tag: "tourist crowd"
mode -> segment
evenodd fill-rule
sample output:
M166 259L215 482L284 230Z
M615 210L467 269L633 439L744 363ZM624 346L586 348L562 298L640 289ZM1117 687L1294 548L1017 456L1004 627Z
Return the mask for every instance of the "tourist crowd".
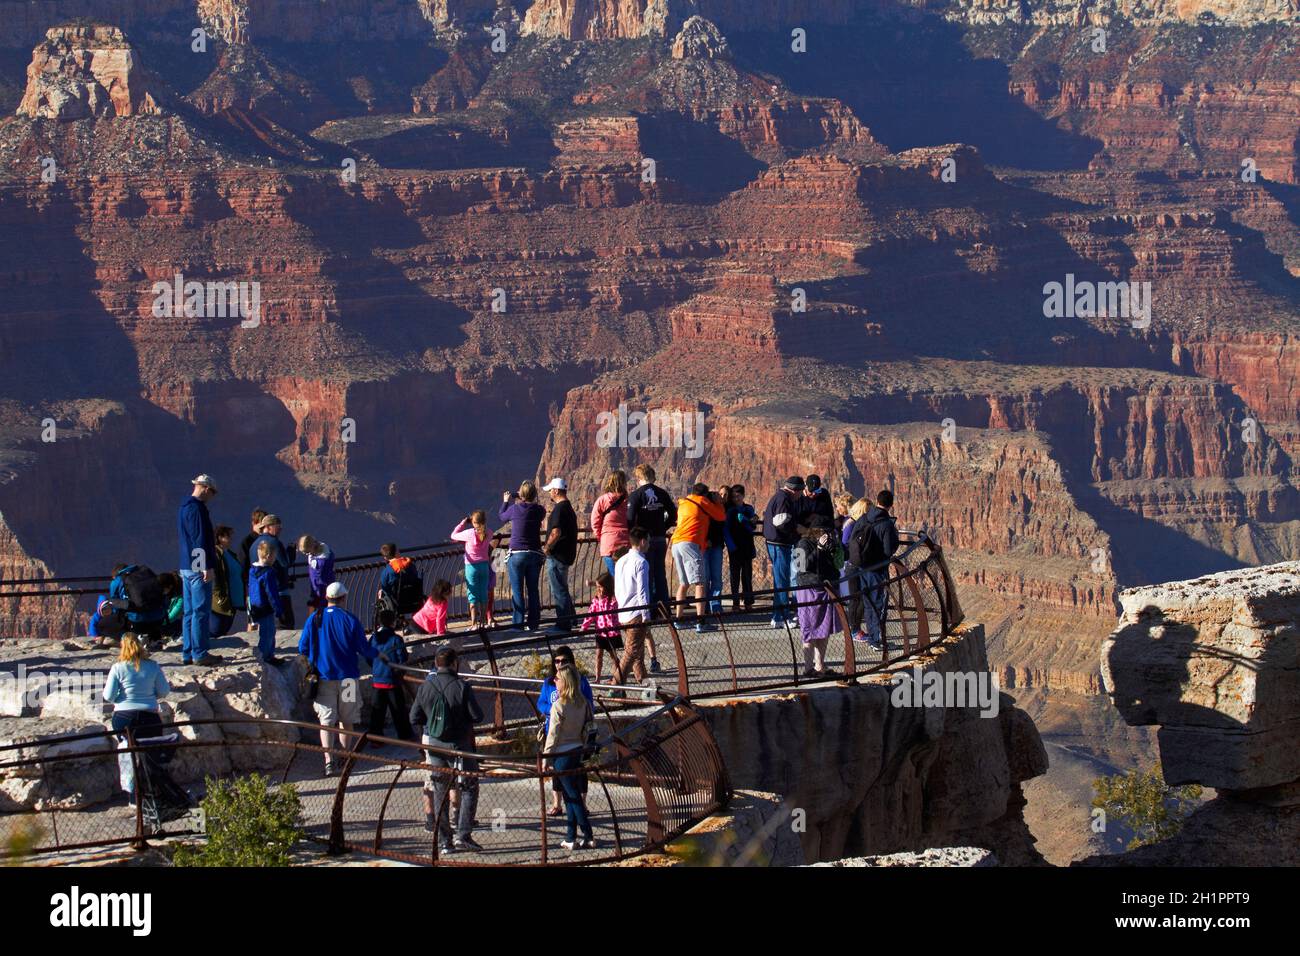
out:
M541 629L540 577L545 572L556 615L548 636L593 638L598 682L608 653L617 684L644 683L660 670L649 624L668 614L704 633L714 629L708 618L721 610L726 597L734 610L755 608L753 565L760 532L772 572L771 627L798 625L807 677L828 677L825 647L836 626L834 593L846 598L854 641L880 648L887 609L886 565L900 545L888 489L872 500L830 494L817 475L786 478L758 514L742 485L694 484L677 500L657 483L654 469L642 463L629 478L621 469L610 473L588 516L602 561L586 612L579 615L569 579L578 554L579 522L563 477L541 486L552 505L547 511L532 480L502 494L496 518L509 526L508 545L494 562L494 537L484 509L467 514L450 533L464 548L464 579L471 630L492 624L495 573L509 575L513 627L527 632ZM337 774L338 728L353 731L360 719L360 661L365 659L372 673L371 734L382 736L390 716L397 738L413 740L418 731L434 768L425 789L427 824L444 852L479 848L473 837L479 775L472 728L483 718L471 684L458 675L459 636L436 649L433 668L407 708L401 670L409 658L401 632L446 635L451 581L425 581L417 565L393 543L384 544L371 633L345 605L349 589L335 577L333 550L309 533L286 546L279 516L255 508L247 535L236 545L231 526L213 525L207 505L218 492L211 476L200 474L178 512L179 571L157 574L142 564L119 564L91 619L90 633L108 642L120 637L120 659L111 672L103 697L114 705L114 731L158 725L158 700L170 689L160 667L148 657L148 646L179 636L182 665L221 664L209 642L231 632L237 613L245 613L262 663L278 666L276 631L295 628L293 567L305 558L308 615L296 647L306 662L306 685L320 724L326 776ZM594 697L567 644L555 651L537 703L542 720L539 741L555 776L552 814L567 816L566 849L593 846L582 760L594 744ZM671 559L678 585L669 593L667 565Z

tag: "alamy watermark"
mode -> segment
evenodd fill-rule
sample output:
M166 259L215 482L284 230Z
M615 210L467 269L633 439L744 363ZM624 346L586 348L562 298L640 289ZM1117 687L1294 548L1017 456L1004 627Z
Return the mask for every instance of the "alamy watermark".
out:
M1067 273L1064 283L1053 281L1043 285L1043 315L1048 318L1074 318L1115 317L1130 318L1133 329L1147 329L1151 325L1152 309L1151 281L1121 281L1095 282L1089 280L1076 280L1073 273Z
M157 318L190 317L222 318L239 317L243 328L256 328L261 322L260 281L209 280L205 282L187 281L181 273L176 273L171 281L159 280L153 284L152 291L155 297L152 307L152 315Z
M956 671L940 672L915 666L910 671L901 671L891 676L891 704L896 707L958 708L977 707L982 718L996 717L999 711L1000 689L998 678L988 671Z
M626 403L620 403L616 411L604 411L597 414L597 445L602 448L683 448L687 458L700 458L703 453L704 427L704 413L700 411L685 411L678 409L651 409L647 411L629 411Z

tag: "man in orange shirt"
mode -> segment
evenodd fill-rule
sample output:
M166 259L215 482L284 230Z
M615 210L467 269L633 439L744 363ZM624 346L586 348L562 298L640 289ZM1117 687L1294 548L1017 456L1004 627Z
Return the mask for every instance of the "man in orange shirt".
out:
M703 551L708 538L709 520L725 521L725 510L716 495L711 495L705 483L695 483L691 494L678 501L677 522L672 538L671 548L678 584L676 597L678 607L683 605L689 588L694 588L697 605L696 631L701 632L716 630L714 626L705 622L705 599L707 580Z

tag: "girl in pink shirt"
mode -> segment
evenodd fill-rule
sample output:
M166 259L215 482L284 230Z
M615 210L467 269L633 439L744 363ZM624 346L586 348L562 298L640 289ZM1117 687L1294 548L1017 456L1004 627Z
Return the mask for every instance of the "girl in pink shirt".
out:
M589 614L583 621L581 631L594 631L597 649L595 680L599 683L602 672L604 654L608 651L613 659L617 660L619 651L622 647L622 640L617 616L618 606L615 596L615 584L613 576L607 572L603 572L590 584L594 590L594 596L588 608Z
M427 633L433 635L444 635L447 629L448 599L452 590L452 584L444 579L439 579L433 585L423 606L413 616L414 622Z
M486 526L486 513L482 510L476 510L456 526L451 535L452 540L463 542L465 549L465 572L466 588L469 601L469 623L471 628L482 626L490 622L491 611L490 604L491 573L490 560L492 545L492 537Z

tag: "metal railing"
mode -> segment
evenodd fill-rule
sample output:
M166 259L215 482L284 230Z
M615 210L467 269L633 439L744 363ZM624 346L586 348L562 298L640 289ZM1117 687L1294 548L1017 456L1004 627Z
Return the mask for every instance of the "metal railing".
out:
M816 589L791 589L788 614L773 628L776 590L755 591L753 609L708 611L701 622L711 629L696 630L695 599L656 604L657 617L645 625L659 654L660 670L651 675L657 695L708 698L822 682L832 678L847 683L925 651L951 634L963 617L942 550L925 535L916 535L897 556L871 570L887 572L882 589L887 597L879 648L852 639L870 609L864 601L854 602L837 581ZM596 700L609 708L621 709L644 687L628 684L629 678L614 661L606 671L597 661L597 647L593 631L519 633L512 625L502 624L409 641L414 661L426 663L437 645L449 642L457 647L461 674L471 675L493 703L488 720L497 734L536 719L536 695L556 648L564 644L574 649L580 669L595 678ZM809 676L805 671L799 607L824 608L834 614L837 626L825 649L830 672ZM426 671L408 667L406 681L416 686ZM614 683L603 691L598 681L608 673ZM580 623L592 616L588 611L577 615ZM620 625L624 634L634 625Z
M8 806L0 805L0 857L16 834L26 833L27 854L51 854L118 845L145 846L150 839L201 835L204 823L194 810L163 824L144 812L161 773L187 785L193 800L208 781L263 771L277 787L292 785L299 795L302 834L333 853L355 850L407 862L440 865L525 865L606 863L658 849L728 804L730 787L716 742L700 715L684 700L676 699L615 720L604 714L596 746L577 770L556 772L533 738L470 753L332 728L340 739L338 747L321 747L316 735L326 728L296 721L242 718L174 722L152 731L148 743L104 730L0 746L0 780L7 782ZM597 847L568 853L560 849L564 820L547 814L552 791L565 776L583 783ZM455 801L477 791L476 851L447 854L427 825L434 781L445 793L438 811L455 823ZM132 809L115 787L125 760L142 796ZM171 744L153 743L154 735L175 731L185 736ZM322 776L326 754L339 766L337 777ZM162 772L149 759L163 751L172 752ZM453 766L435 766L432 756Z

